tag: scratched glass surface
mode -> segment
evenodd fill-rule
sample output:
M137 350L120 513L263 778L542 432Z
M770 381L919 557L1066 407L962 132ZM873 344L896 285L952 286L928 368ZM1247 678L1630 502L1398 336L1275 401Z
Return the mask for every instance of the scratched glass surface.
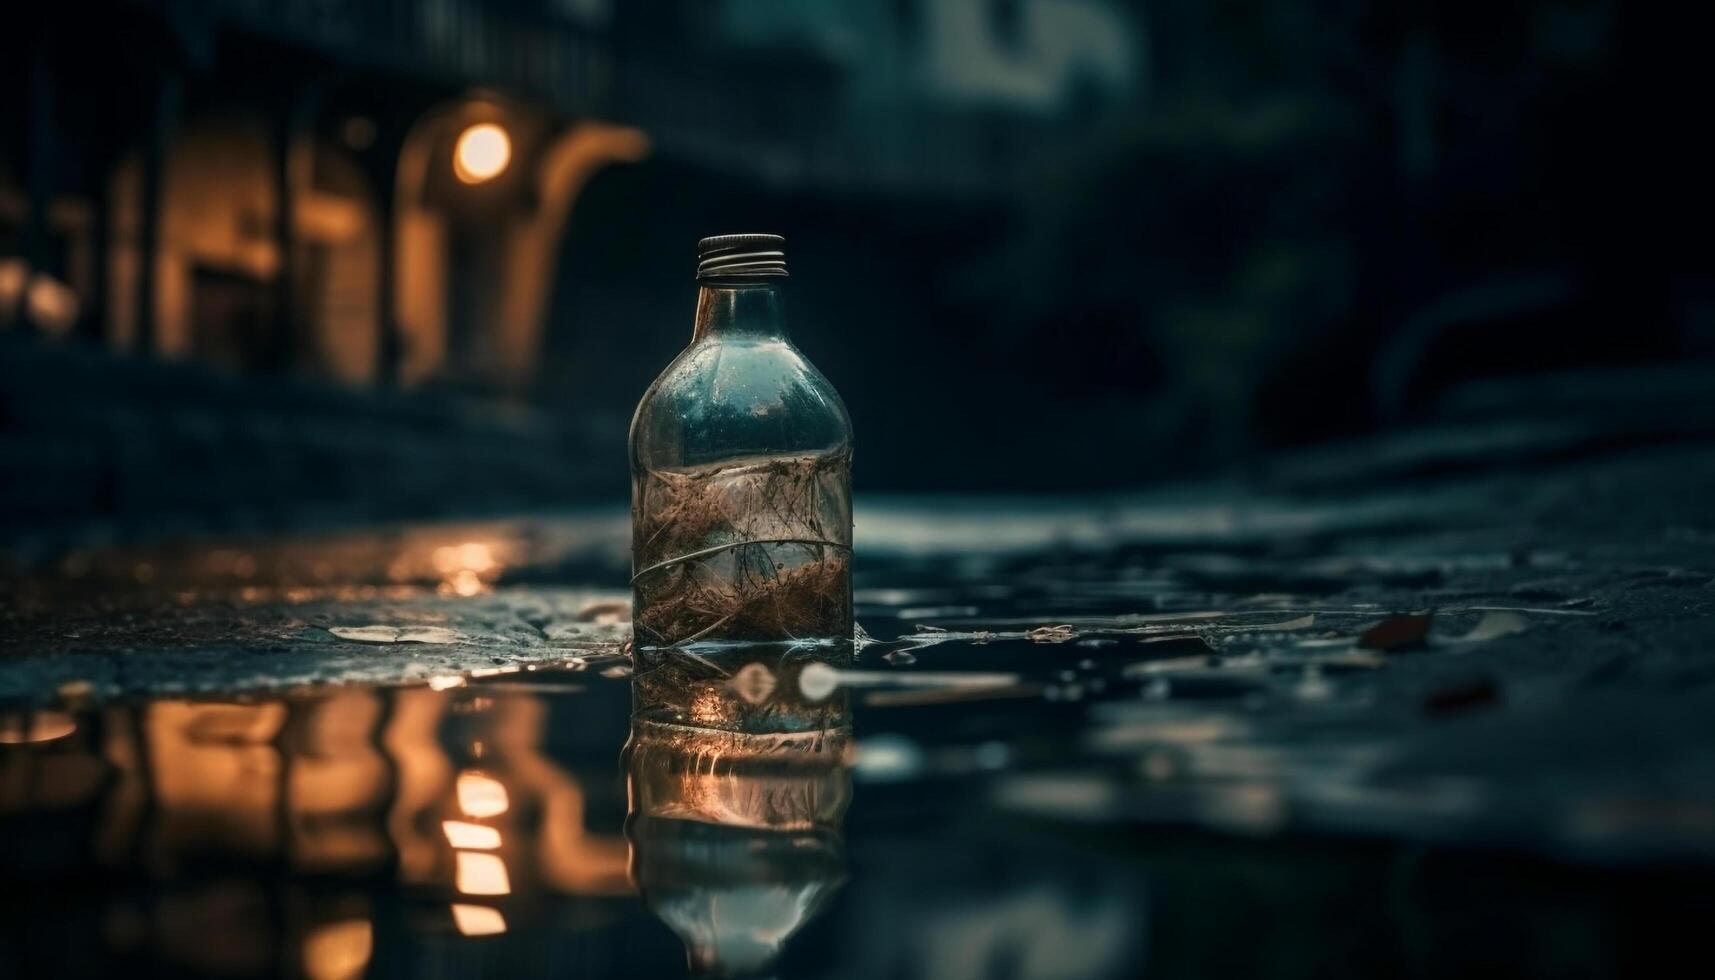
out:
M69 555L5 585L8 651L0 670L0 958L20 975L397 977L763 975L817 977L1437 976L1622 973L1691 938L1710 911L1715 822L1708 683L1679 680L1672 700L1614 681L1613 642L1644 645L1628 677L1675 679L1678 624L1650 611L1707 601L1707 541L1693 533L1570 549L1496 486L1469 484L1322 502L1188 498L930 508L911 501L870 501L858 511L857 649L850 667L734 671L721 696L839 706L826 729L766 744L734 732L634 723L625 600L626 520L618 513Z

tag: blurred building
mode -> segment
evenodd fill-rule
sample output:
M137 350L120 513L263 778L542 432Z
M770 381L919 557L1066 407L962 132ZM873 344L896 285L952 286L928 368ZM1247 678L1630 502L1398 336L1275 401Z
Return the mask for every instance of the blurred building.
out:
M694 237L750 224L786 227L802 201L910 209L961 234L1003 212L1026 190L1040 157L1140 99L1147 51L1140 20L1101 0L913 0L875 4L584 0L95 0L20 8L0 43L0 341L9 345L0 379L8 521L14 532L93 517L158 531L226 515L239 527L292 523L305 514L345 519L517 506L620 491L625 414L650 375L676 351L689 309L685 269ZM606 187L601 207L584 214L585 190L617 164L654 167ZM838 221L805 239L839 237Z
M76 331L118 350L360 384L442 382L477 391L524 392L535 374L561 236L585 182L606 166L655 153L720 172L803 187L982 196L1004 194L1021 176L993 160L1025 161L1023 150L1134 98L1143 54L1130 22L1107 4L1074 0L925 0L892 4L760 3L613 4L610 0L179 2L161 0L21 10L30 29L10 33L10 130L0 151L0 317L51 334ZM475 170L464 166L463 152L488 153Z
M1475 379L1688 360L1715 352L1715 260L1705 230L1715 215L1715 140L1695 120L1709 80L1695 14L1661 17L1608 0L1528 0L1498 5L1213 5L1193 0L72 0L10 12L0 56L0 472L10 521L221 513L242 506L264 524L308 501L361 518L623 496L625 426L639 394L689 335L692 242L704 234L767 229L789 237L794 338L843 393L865 448L856 478L861 489L1019 491L1113 488L1246 460L1259 450L1434 417L1452 390ZM1503 410L1525 416L1559 411L1515 386Z

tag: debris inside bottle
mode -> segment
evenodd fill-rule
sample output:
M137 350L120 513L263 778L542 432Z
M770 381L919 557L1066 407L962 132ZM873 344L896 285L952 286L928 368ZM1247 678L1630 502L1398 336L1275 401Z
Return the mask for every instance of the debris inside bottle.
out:
M646 470L639 476L635 522L635 628L639 646L669 647L702 641L771 641L852 637L850 577L849 457L841 453L746 459L672 471Z

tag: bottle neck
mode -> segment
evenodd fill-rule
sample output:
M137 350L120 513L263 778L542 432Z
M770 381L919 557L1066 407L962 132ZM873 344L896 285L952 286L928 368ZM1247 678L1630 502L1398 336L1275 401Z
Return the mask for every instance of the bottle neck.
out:
M777 283L771 281L757 284L704 284L700 287L694 326L693 343L709 336L743 336L785 340L787 336L782 290Z

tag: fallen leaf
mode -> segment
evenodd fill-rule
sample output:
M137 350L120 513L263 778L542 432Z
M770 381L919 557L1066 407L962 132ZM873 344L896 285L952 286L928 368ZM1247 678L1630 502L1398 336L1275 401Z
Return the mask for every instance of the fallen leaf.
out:
M456 642L461 638L456 631L444 627L422 626L410 626L404 627L380 625L354 627L330 627L328 631L339 638L356 642L375 644L419 643L430 644L444 644Z

